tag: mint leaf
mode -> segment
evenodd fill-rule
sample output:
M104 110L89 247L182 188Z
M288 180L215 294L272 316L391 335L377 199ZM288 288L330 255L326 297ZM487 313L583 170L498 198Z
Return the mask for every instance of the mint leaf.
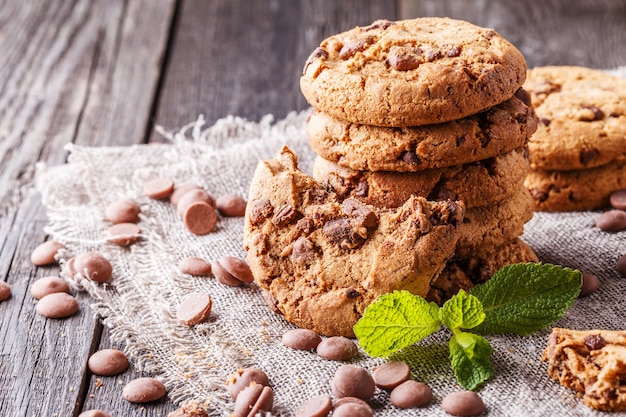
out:
M441 318L443 323L450 329L459 328L469 329L478 326L485 319L485 315L482 304L478 298L465 292L464 290L460 290L458 294L454 295L452 298L445 302L441 310Z
M493 376L494 370L490 360L490 356L493 350L488 341L482 336L471 333L456 331L449 342L450 359L453 370L458 381L465 389L473 390L479 387L484 382Z
M470 294L476 297L481 301L486 317L482 323L473 329L477 332L482 334L495 333L514 333L522 335L528 335L547 327L556 320L562 317L577 298L582 284L582 275L580 271L555 265L534 263L509 264L494 274L490 280L471 289Z
M425 338L440 329L441 323L439 316L439 307L434 303L429 303L424 299L407 291L395 291L379 297L377 301L367 307L363 316L354 327L354 332L362 348L371 356L385 357L398 350L413 344Z

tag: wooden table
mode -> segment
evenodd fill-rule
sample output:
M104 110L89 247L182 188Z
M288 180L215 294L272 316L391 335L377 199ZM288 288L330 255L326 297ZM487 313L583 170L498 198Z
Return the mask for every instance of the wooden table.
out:
M29 286L38 278L58 274L58 267L34 267L29 261L32 250L45 239L46 214L32 186L36 163L62 164L67 156L64 143L99 146L126 145L163 141L152 129L158 124L172 131L203 113L209 124L230 114L256 120L271 112L279 119L291 111L308 107L299 90L298 80L306 57L324 37L380 18L397 19L425 16L447 16L494 28L521 49L530 66L564 64L609 68L626 64L626 0L549 0L533 3L516 0L396 0L303 1L295 0L86 0L32 1L8 0L0 7L0 275L12 288L12 297L0 305L0 417L76 416L84 410L99 408L117 416L164 416L177 407L167 399L139 407L121 398L121 384L106 384L98 388L97 379L86 370L87 357L96 350L112 346L106 329L91 313L87 296L79 293L80 313L66 320L47 320L36 314ZM120 380L136 376L132 367Z

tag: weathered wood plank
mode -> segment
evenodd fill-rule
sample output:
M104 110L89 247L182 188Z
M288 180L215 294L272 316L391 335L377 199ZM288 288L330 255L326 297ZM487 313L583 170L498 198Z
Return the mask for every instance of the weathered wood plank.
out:
M305 109L307 105L299 90L299 79L306 57L325 37L359 24L364 25L377 18L396 18L395 2L379 1L296 1L288 0L245 2L220 0L211 2L195 1L182 1L180 29L177 33L159 101L156 122L168 129L175 129L196 118L200 114L204 114L209 125L218 119L232 114L257 121L264 115L271 113L282 119L289 111ZM161 140L157 134L151 140Z
M577 65L595 68L612 68L626 64L626 32L623 28L626 21L626 3L621 0L550 0L538 2L471 0L427 1L399 0L399 9L401 18L412 18L422 16L445 16L469 21L480 26L494 28L503 36L518 47L525 56L529 67L548 65Z
M28 259L34 247L45 240L43 229L46 219L43 207L30 187L36 161L59 164L67 158L62 146L68 142L103 145L142 143L148 131L154 96L157 88L175 6L175 0L155 2L136 0L95 1L69 0L54 2L36 1L32 2L8 1L0 9L0 135L0 275L12 286L13 298L0 304L0 416L77 416L84 398L84 385L87 380L86 363L90 351L94 350L101 334L101 326L89 309L87 296L79 294L80 312L67 320L46 320L36 314L29 288L33 281L48 274L58 274L58 268L34 268Z

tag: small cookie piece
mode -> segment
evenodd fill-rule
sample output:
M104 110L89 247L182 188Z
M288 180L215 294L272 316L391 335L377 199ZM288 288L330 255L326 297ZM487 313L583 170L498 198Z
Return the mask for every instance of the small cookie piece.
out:
M604 208L610 206L610 197L613 192L626 187L626 161L616 161L596 168L564 171L531 170L525 180L524 184L533 198L535 211L555 212L560 211L584 211Z
M547 346L543 353L543 361L548 363L548 373L550 377L564 386L578 392L585 404L594 409L605 411L626 411L626 386L623 379L626 374L626 331L592 330L581 331L555 327L549 337Z
M209 415L205 409L201 406L199 402L195 401L191 401L180 408L168 414L167 417L209 417Z
M414 172L370 171L358 171L335 164L320 157L316 157L313 169L313 178L335 191L341 199L354 198L368 204L383 208L393 208L401 206L412 195L420 196L430 200L462 200L467 208L480 207L496 204L514 195L521 188L529 168L523 147L508 153L484 160L448 168L432 169Z
M522 235L524 226L533 217L533 200L528 191L522 186L516 194L493 206L467 208L462 224L457 227L457 234L458 238L456 256L466 257L501 245Z
M425 298L440 305L457 293L461 289L467 291L477 284L487 281L496 272L504 266L515 263L540 262L533 249L520 239L516 238L494 249L487 249L467 257L456 257L450 260L441 274L436 277L431 284L431 288Z
M597 167L616 161L626 161L626 79L613 76L601 71L583 67L565 66L548 66L534 68L528 71L528 76L524 86L531 95L536 113L540 120L539 127L529 142L530 161L532 169L551 170L576 170Z
M402 288L419 295L426 295L433 277L438 275L454 252L457 238L456 228L463 218L464 204L459 202L429 202L419 197L412 197L401 207L391 210L381 210L352 199L339 202L337 196L298 169L297 157L285 146L274 160L260 161L252 181L245 219L244 234L244 246L255 281L262 289L271 293L277 301L277 307L287 320L301 327L311 329L322 335L354 337L352 328L366 307L379 295Z
M312 106L340 119L369 125L399 127L440 123L465 117L498 104L510 98L525 81L526 63L520 51L493 30L479 27L464 21L446 18L426 17L395 22L379 20L366 27L358 27L325 39L306 61L299 85L305 97Z
M356 170L367 171L387 171L412 172L427 169L455 166L486 159L508 152L525 145L530 137L537 129L538 120L530 104L528 93L520 89L513 97L504 102L472 116L440 124L401 128L390 128L356 124L339 120L317 110L313 110L307 124L307 137L312 148L325 159Z

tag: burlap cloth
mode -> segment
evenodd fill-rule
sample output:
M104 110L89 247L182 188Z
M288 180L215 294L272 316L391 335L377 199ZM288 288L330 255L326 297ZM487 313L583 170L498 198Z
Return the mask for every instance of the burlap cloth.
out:
M231 193L247 196L249 183L258 160L271 158L286 143L300 156L301 169L309 173L315 155L307 143L305 131L306 113L292 114L275 124L269 116L257 124L231 116L206 129L201 118L172 136L164 133L172 143L152 146L94 147L71 146L67 165L38 168L37 185L50 220L46 232L69 248L60 262L85 251L101 252L113 262L114 278L106 285L74 281L75 286L88 292L93 301L92 310L110 329L111 338L131 356L134 367L165 382L170 399L179 405L191 399L206 403L212 416L226 416L233 410L233 403L225 390L227 377L239 367L258 366L267 372L275 393L274 415L291 415L302 402L315 395L331 395L330 382L335 370L344 363L324 360L313 353L292 350L281 345L280 336L293 326L267 308L258 288L253 285L240 288L225 287L211 278L192 278L177 271L178 260L195 255L212 261L224 255L246 257L242 245L243 218L219 218L216 230L207 236L190 235L171 204L142 197L142 183L156 176L169 176L179 183L196 182L215 196ZM613 268L618 257L626 252L626 233L604 233L593 225L598 212L570 213L536 213L525 229L523 239L533 247L542 261L575 267L598 276L602 286L592 295L578 301L557 325L577 329L626 329L626 282ZM495 351L492 357L497 374L479 392L487 406L489 416L579 416L596 415L571 392L550 379L541 357L549 333L548 329L530 337L500 335L488 337ZM389 405L388 394L378 390L372 403L377 416L446 416L439 405L444 395L460 389L449 366L447 344L449 334L442 331L399 356L414 363L413 378L431 386L435 399L426 408L401 410ZM127 249L105 242L104 238L109 225L102 215L109 202L122 198L133 198L142 205L141 226L144 239ZM207 291L214 298L211 320L190 328L178 323L174 317L182 296L193 290ZM383 360L362 355L353 362L371 370Z

